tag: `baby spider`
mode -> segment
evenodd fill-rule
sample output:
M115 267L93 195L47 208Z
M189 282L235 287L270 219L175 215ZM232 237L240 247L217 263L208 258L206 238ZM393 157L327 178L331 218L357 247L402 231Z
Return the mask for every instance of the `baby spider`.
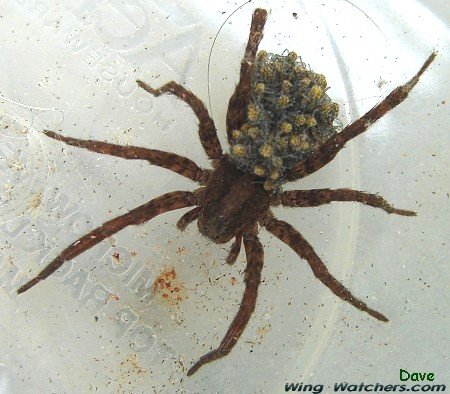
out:
M229 265L236 261L243 242L246 256L245 289L239 309L219 347L202 356L186 373L192 376L202 365L227 355L238 341L254 310L263 266L263 247L258 238L259 229L264 228L289 246L309 264L315 276L338 297L383 322L389 321L383 314L372 309L356 297L333 276L311 246L300 233L289 224L275 218L271 211L271 206L300 207L312 207L336 201L356 201L397 215L414 216L414 212L395 208L379 195L347 189L282 190L282 184L303 178L315 172L330 162L347 142L364 132L372 124L403 101L435 58L436 53L432 53L414 77L405 84L394 89L388 96L359 119L351 123L339 132L334 124L339 108L326 94L327 82L324 76L309 70L294 52L277 55L258 50L267 16L266 9L256 9L253 14L248 41L241 65L239 81L229 102L226 120L226 129L231 152L223 154L214 123L202 101L190 91L173 81L155 89L138 79L137 84L155 97L169 92L190 106L199 120L199 139L212 164L213 170L202 169L189 159L173 153L131 146L120 146L104 142L66 137L51 131L44 131L47 136L79 148L132 160L145 160L152 164L171 170L200 184L195 192L177 191L166 193L104 224L72 243L34 278L18 289L18 293L23 293L53 273L65 262L74 258L127 226L142 224L165 212L188 207L195 207L182 215L176 226L181 230L196 220L201 234L219 244L234 240L226 260Z

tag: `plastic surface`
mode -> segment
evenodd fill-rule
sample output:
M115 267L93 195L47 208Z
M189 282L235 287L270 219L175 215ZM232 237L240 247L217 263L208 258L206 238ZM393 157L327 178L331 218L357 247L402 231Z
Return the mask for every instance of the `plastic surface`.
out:
M49 129L80 138L88 138L178 152L207 167L196 132L197 123L191 111L173 97L152 98L133 83L138 78L156 86L172 79L182 83L208 103L207 64L212 40L222 22L236 7L236 3L220 2L85 2L82 6L60 1L57 6L31 1L7 1L0 20L0 175L0 313L0 392L278 392L290 381L330 386L339 381L399 384L398 369L435 372L437 383L448 383L448 317L449 163L449 12L445 1L400 2L378 1L279 2L276 8L265 1L244 5L224 26L213 49L210 70L210 107L224 147L226 105L237 80L253 8L272 8L260 48L279 53L286 49L294 50L317 72L325 74L331 88L329 95L340 104L343 124L360 116L397 86L410 78L434 49L440 51L437 59L405 102L355 140L325 169L285 189L346 187L379 193L397 207L418 211L416 218L398 217L350 202L306 209L274 209L276 215L291 222L309 240L334 275L357 295L392 320L384 325L339 300L314 278L307 264L277 240L261 230L265 253L265 267L256 310L240 341L229 356L206 366L188 379L185 370L205 352L218 345L236 311L242 294L243 253L231 269L223 263L230 245L216 246L200 236L194 224L182 235L174 225L184 210L163 215L142 226L126 229L65 265L60 272L19 297L14 291L70 243L94 227L158 195L174 190L194 190L194 184L168 171L136 161L126 161L76 149L46 138L40 131Z

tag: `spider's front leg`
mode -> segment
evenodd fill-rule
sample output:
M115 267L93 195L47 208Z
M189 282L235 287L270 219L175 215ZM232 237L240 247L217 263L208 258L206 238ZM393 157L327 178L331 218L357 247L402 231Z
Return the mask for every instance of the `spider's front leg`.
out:
M243 236L247 262L247 266L245 272L245 291L237 314L231 324L226 334L218 348L202 356L189 370L187 374L189 376L193 374L203 365L227 355L237 342L245 328L255 308L257 297L258 288L261 281L261 273L263 266L264 254L262 245L257 237L255 231L250 233L244 233Z
M198 219L200 213L202 209L202 207L198 206L187 212L179 219L176 225L177 227L180 231L184 231L187 227L189 224Z
M407 83L396 88L382 101L357 120L345 127L341 132L337 134L316 150L312 154L309 158L300 162L293 167L285 172L285 179L288 181L294 181L305 177L315 172L330 162L344 146L347 142L364 132L368 127L405 100L412 89L417 83L422 75L434 60L437 54L434 51L428 58L418 72Z
M390 214L394 214L406 216L416 216L415 212L407 210L398 209L389 204L386 200L378 195L344 188L342 189L323 189L297 190L285 191L281 193L276 203L280 203L284 206L291 207L313 207L337 201L348 201L357 202L377 208L379 208Z
M140 225L165 212L195 205L197 201L196 195L192 192L180 191L176 191L162 195L132 210L127 213L109 221L80 238L65 249L33 279L29 281L18 289L17 293L22 293L28 290L35 285L49 276L65 263L91 248L102 241L128 226L133 225Z
M246 109L248 101L248 97L251 87L251 82L257 50L262 39L264 27L267 17L267 11L263 9L256 9L253 13L250 31L244 57L241 63L240 78L233 94L230 99L227 114L227 132L228 140L232 141L232 130L239 129L243 122L246 114Z
M336 295L360 310L366 312L380 321L387 322L388 320L384 315L370 308L362 301L353 296L350 291L346 288L330 273L325 265L320 258L315 252L312 246L304 239L302 235L289 224L281 220L275 219L272 214L268 214L261 224L270 232L293 249L299 256L307 261L316 277Z
M242 234L238 233L235 238L235 240L231 247L227 257L226 259L226 263L230 265L233 265L236 261L236 260L239 255L241 249L242 241Z
M222 150L221 146L214 123L202 101L195 95L193 93L174 81L169 82L157 89L153 88L144 82L139 80L137 80L138 85L142 88L156 97L166 93L169 93L174 95L189 105L199 120L199 130L198 130L201 143L209 159L214 160L220 159L222 155Z

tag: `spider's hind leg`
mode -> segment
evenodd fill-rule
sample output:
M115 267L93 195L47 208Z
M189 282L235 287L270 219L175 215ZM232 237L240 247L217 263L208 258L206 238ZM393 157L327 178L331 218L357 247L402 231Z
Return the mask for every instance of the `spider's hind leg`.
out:
M192 192L177 191L162 195L132 210L127 213L106 222L101 226L93 230L70 245L64 250L34 278L26 283L17 290L17 293L21 294L49 276L62 266L65 262L70 260L83 253L110 236L131 225L140 225L150 220L158 215L169 211L191 206L196 204L196 197Z
M201 143L209 159L214 160L220 159L222 155L222 150L221 146L214 123L202 101L193 93L174 81L169 82L158 88L157 89L153 88L146 83L140 80L137 80L137 84L142 88L156 97L166 93L169 93L174 95L189 105L199 120L199 130L198 130Z
M405 100L412 89L417 83L419 79L436 57L437 53L433 52L424 63L420 70L406 83L394 89L389 95L360 118L350 124L320 147L307 159L298 163L292 168L285 172L285 177L286 181L294 181L305 177L315 172L330 162L344 146L347 142L366 131L368 127Z
M256 9L253 14L249 36L245 52L244 57L241 63L240 78L233 94L230 99L227 114L227 132L228 140L231 141L232 137L232 131L235 129L239 129L243 122L246 114L246 109L248 101L248 97L251 87L251 82L256 54L258 50L259 44L262 39L264 26L267 18L267 11L263 9Z
M335 294L343 300L349 303L358 309L367 313L380 321L387 322L388 320L384 315L370 308L362 301L353 296L351 292L343 285L330 273L325 265L309 243L304 239L302 235L289 224L283 221L275 219L270 213L261 224L270 232L293 249L299 256L307 261L311 268L315 276Z
M261 281L261 274L264 256L263 247L256 235L252 233L243 233L244 244L247 260L247 266L245 272L245 291L239 309L219 347L202 356L189 370L187 374L189 376L196 372L202 365L223 357L227 355L236 344L245 328L254 310L256 303L258 288Z

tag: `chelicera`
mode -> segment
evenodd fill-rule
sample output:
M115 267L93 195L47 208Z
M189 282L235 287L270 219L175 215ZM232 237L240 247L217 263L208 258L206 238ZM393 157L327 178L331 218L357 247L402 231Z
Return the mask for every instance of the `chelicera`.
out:
M190 106L198 119L200 141L212 165L212 170L201 168L189 159L173 153L131 146L122 146L91 140L83 140L64 136L52 131L44 131L47 136L79 148L132 160L146 160L151 164L171 170L201 185L195 192L175 191L164 194L106 223L72 243L34 278L18 289L18 293L23 293L53 273L65 262L76 257L127 226L142 224L165 212L188 207L194 207L183 214L176 225L181 231L196 220L201 234L219 245L233 240L226 262L231 265L237 260L243 242L246 256L245 289L239 309L219 346L203 356L189 369L188 375L192 375L203 365L227 355L238 341L254 310L263 266L263 247L258 238L259 229L264 228L289 246L309 264L315 276L338 297L383 322L389 321L383 314L372 309L356 297L333 276L305 238L289 224L275 218L271 211L271 206L300 207L312 207L336 201L356 201L397 215L414 216L415 212L395 208L379 195L347 189L282 190L282 184L301 179L315 172L330 162L347 142L364 132L372 124L404 100L437 54L430 55L416 75L405 84L396 88L383 100L360 118L339 131L335 125L339 107L326 94L327 82L324 76L309 70L293 51L277 55L258 50L267 16L267 10L257 8L253 14L248 41L241 65L239 81L229 101L226 123L227 136L230 147L229 153L223 153L214 123L202 101L190 91L173 81L155 89L138 79L138 85L154 96L172 94Z

